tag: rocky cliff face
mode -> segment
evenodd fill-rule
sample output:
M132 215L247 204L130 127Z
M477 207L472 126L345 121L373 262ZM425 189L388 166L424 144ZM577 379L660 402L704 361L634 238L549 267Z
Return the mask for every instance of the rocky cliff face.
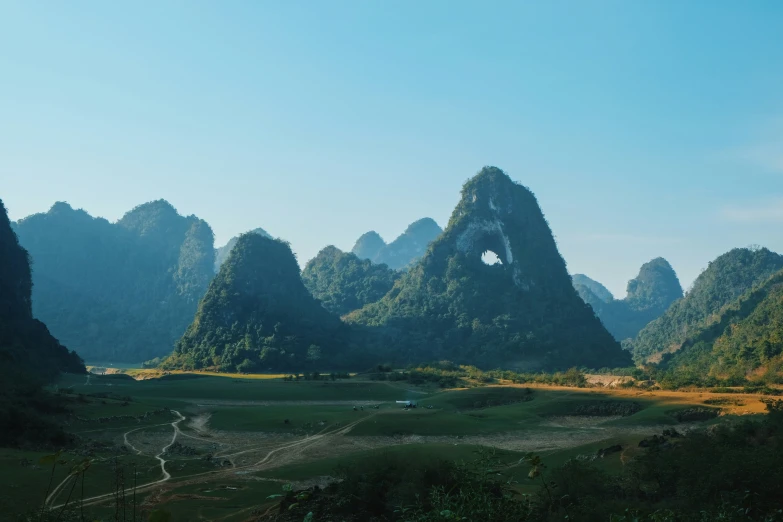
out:
M533 194L526 188L514 182L499 168L486 167L463 186L461 200L453 212L446 230L433 242L422 259L412 267L385 298L347 316L350 322L379 332L385 337L384 346L389 354L411 362L438 358L489 366L550 369L581 365L593 367L627 365L629 359L595 316L591 308L580 299L573 287L548 225ZM490 266L482 262L482 254L489 251L495 253L500 263Z

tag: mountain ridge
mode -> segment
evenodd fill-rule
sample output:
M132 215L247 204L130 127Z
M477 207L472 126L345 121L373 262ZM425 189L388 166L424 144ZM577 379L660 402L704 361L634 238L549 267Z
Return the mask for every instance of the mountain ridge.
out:
M385 338L387 354L408 361L443 358L486 366L504 361L518 367L551 368L587 364L602 366L623 366L631 361L596 318L591 308L582 302L574 289L549 227L532 192L509 178L501 169L486 166L463 186L461 199L452 214L446 229L429 247L424 257L415 263L384 298L346 316L348 322ZM502 264L486 266L480 256L488 249L496 253Z

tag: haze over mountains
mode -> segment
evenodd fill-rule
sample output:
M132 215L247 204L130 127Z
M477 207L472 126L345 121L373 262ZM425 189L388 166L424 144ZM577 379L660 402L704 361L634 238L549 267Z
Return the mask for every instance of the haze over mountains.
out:
M437 223L432 218L422 218L409 225L403 233L388 245L374 230L360 236L351 251L361 259L368 259L377 264L385 264L393 269L403 269L409 267L425 254L428 247L443 231Z
M228 257L231 251L237 242L240 236L233 237L224 245L215 249L215 273L219 272L220 267ZM270 238L273 237L264 230L265 229L259 227L248 232L251 233L255 233Z
M582 299L591 306L609 331L619 341L634 337L645 325L661 316L672 303L683 296L683 291L675 272L669 263L664 258L656 258L642 265L636 278L629 281L625 298L621 300L614 299L610 292L599 283L581 274L577 274L572 278L574 285Z
M15 225L20 241L29 252L33 263L33 314L47 324L56 337L87 360L137 362L168 354L189 323L214 274L214 256L213 233L208 224L194 216L182 216L167 202L160 200L141 205L128 212L116 223L93 217L83 210L75 210L65 203L56 203L49 211L22 219Z
M602 284L581 273L569 276L534 194L495 167L486 167L464 185L461 199L444 231L429 217L414 222L389 245L374 231L361 236L350 253L328 245L300 271L290 247L259 227L215 249L210 225L195 216L182 216L163 199L137 206L114 224L62 203L11 225L30 254L34 266L32 310L62 342L90 361L138 362L171 354L164 364L170 368L219 368L226 371L291 370L328 364L335 368L382 361L404 364L436 359L519 369L561 369L569 366L614 367L631 365L630 354L638 362L661 361L660 369L681 376L708 367L715 378L766 368L777 360L777 334L752 326L777 311L778 279L770 279L783 268L782 257L765 249L736 249L714 260L685 296L675 271L663 257L643 264L623 299L616 299ZM729 323L753 336L753 358L732 359L725 354L740 345L739 339L714 328ZM709 354L719 353L732 366L708 364ZM489 251L497 256L498 265L486 265L481 256Z
M66 439L61 428L54 428L45 420L37 416L35 411L43 401L38 398L41 385L51 381L62 371L84 373L84 364L77 354L69 350L51 335L45 324L33 317L32 277L28 254L19 244L16 234L11 227L4 204L0 199L0 445L16 444L20 441L30 444L45 442L42 438L52 436L51 442L62 445Z

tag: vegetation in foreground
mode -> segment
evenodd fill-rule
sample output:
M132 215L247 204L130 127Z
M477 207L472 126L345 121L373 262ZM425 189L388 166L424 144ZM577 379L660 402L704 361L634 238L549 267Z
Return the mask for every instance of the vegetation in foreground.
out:
M445 461L420 462L386 456L340 470L339 481L324 489L290 490L285 492L273 521L438 521L442 520L553 521L557 520L631 522L783 521L783 452L781 446L783 431L783 401L769 401L768 414L761 422L745 421L729 426L721 425L707 432L698 431L682 435L674 429L645 440L646 450L628 463L619 475L608 474L589 460L571 459L558 468L548 469L541 457L529 454L516 464L529 467L528 482L536 487L531 492L519 494L520 486L508 472L509 466L492 458L491 451L469 465Z

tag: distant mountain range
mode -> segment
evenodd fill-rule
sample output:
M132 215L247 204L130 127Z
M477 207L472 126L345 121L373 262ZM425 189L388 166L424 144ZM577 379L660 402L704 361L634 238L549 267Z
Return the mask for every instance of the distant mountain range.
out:
M362 235L349 253L327 246L300 271L288 244L257 228L215 249L210 225L195 216L182 216L163 199L137 206L114 224L63 203L12 224L0 214L0 236L7 273L15 274L4 282L5 320L21 321L38 347L28 351L45 350L41 372L49 377L64 368L81 369L79 356L93 362L137 362L165 356L167 368L215 368L228 371L316 369L320 367L349 368L381 361L402 365L433 360L529 370L630 366L631 362L651 366L672 382L739 382L751 375L783 374L783 256L765 249L735 249L713 260L685 295L675 272L666 260L658 257L642 265L637 276L628 283L626 298L616 299L603 285L581 273L570 277L534 195L497 168L486 167L467 182L445 232L430 218L419 219L388 245L375 231ZM481 261L484 253L494 253L499 263L490 266ZM34 268L30 282L30 267L21 261L27 251Z
M351 251L361 259L367 259L377 264L385 264L391 268L396 270L408 268L425 254L427 248L443 231L437 223L430 218L424 218L414 222L395 240L388 244L374 231L367 232L358 239Z
M75 210L66 203L57 203L46 213L36 214L19 221L16 228L21 244L29 251L34 268L33 314L48 325L54 335L88 361L137 362L168 354L189 323L214 274L214 256L213 233L208 224L194 216L183 217L166 201L160 200L141 205L128 212L116 223L93 217L83 210Z
M577 274L572 277L573 284L582 299L591 306L606 327L618 341L635 337L642 328L662 315L672 303L683 296L683 291L675 272L669 263L664 258L656 258L641 266L638 276L628 282L626 298L620 300L614 299L611 293L601 284L581 274Z
M221 265L225 262L234 246L238 240L239 236L234 236L223 246L215 249L214 272L218 273ZM248 232L261 235L265 237L271 238L272 236L266 232L263 228L257 228Z

